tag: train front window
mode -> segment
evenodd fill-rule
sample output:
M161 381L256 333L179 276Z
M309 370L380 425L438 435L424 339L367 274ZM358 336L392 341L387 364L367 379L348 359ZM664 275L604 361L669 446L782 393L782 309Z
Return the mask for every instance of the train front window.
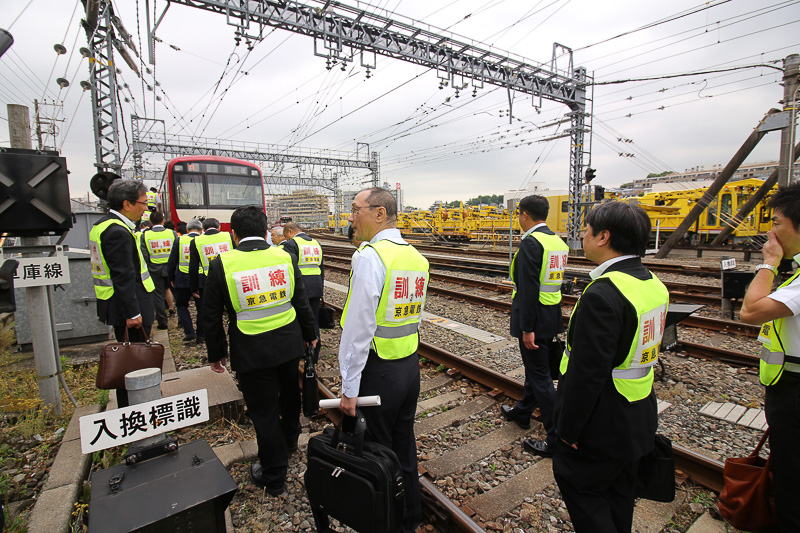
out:
M261 205L263 192L261 181L258 176L237 176L213 174L208 174L207 176L209 199L209 207L222 207L252 205Z
M175 172L173 175L175 192L175 201L176 207L189 207L202 206L206 205L204 191L203 176L196 174L187 174Z

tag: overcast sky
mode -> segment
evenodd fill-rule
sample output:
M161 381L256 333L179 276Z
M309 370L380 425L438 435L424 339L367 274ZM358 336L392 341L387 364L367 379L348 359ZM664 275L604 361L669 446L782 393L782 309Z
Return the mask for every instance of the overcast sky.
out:
M144 0L115 2L116 12L140 49L144 44L143 66L153 71L141 80L119 59L121 94L125 128L120 134L127 167L132 163L125 139L131 136L130 114L163 119L168 135L212 137L314 150L327 149L355 152L358 143L368 143L381 159L381 181L402 184L406 204L426 208L435 200L464 200L482 194L499 194L537 180L556 190L568 187L569 139L542 141L563 134L567 125L554 126L568 110L564 105L546 101L536 110L526 94L513 94L511 125L507 90L487 85L479 90L440 88L435 70L380 56L368 79L358 60L326 71L326 59L315 56L313 38L269 28L249 53L244 41L236 48L233 29L223 16L175 4L169 8L159 28L155 67L147 64ZM782 67L782 58L800 51L800 1L722 0L701 1L491 0L376 0L372 5L346 0L351 5L484 47L488 46L549 66L554 42L574 49L573 65L586 67L598 83L762 64ZM592 165L597 171L596 182L613 187L654 172L727 163L768 109L780 106L782 73L774 68L762 67L699 75L594 87ZM62 102L57 143L69 165L71 195L86 195L89 178L95 173L90 93L82 91L78 82L89 79L89 66L77 49L88 44L78 21L83 16L81 3L64 0L2 0L0 28L10 29L16 43L0 60L0 146L8 146L6 103L33 105L33 99ZM758 162L778 159L780 133L769 133L747 161ZM341 180L354 188L369 178L364 171L348 170ZM164 158L148 156L148 167L162 169ZM69 51L59 57L52 47L61 42ZM71 87L60 90L55 79L66 78ZM160 14L167 2L158 0L155 7ZM52 117L54 106L45 106L45 112ZM265 172L281 170L266 165Z

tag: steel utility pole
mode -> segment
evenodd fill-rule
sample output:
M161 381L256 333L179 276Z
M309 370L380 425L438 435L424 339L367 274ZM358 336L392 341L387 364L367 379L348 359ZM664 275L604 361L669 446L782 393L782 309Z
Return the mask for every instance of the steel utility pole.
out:
M62 406L57 375L55 340L53 335L52 318L49 307L47 286L25 288L29 317L39 396L43 403L45 411L52 412L58 415L62 414ZM15 148L32 149L30 121L28 106L9 104L7 105L10 139L10 147ZM26 237L21 239L22 246L50 245L49 240L45 237ZM23 254L28 257L40 254Z
M784 96L782 101L784 112L788 112L790 117L790 123L781 130L781 144L779 164L778 185L784 188L794 181L790 170L793 165L792 150L794 143L794 136L796 129L798 88L800 88L800 54L791 54L784 59L784 75L783 79L784 89Z
M730 161L716 177L714 181L708 188L689 213L655 255L655 258L664 258L678 242L701 215L739 167L756 146L761 139L766 135L767 131L761 129L760 127L769 116L779 111L771 109L754 129Z

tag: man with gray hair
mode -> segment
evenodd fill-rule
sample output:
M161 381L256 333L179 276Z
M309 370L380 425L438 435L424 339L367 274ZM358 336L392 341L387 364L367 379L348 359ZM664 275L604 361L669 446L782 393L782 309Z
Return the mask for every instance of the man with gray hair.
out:
M146 187L139 180L117 180L109 187L107 199L110 208L108 213L94 224L90 232L91 267L97 301L97 314L102 323L113 326L116 339L122 341L127 331L130 340L136 342L145 341L145 335L149 335L153 320L153 305L151 297L154 286L134 233L135 224L147 208ZM117 390L117 400L120 407L129 405L125 388Z
M196 341L201 344L204 340L204 333L202 317L202 301L200 297L193 297L190 282L190 254L194 238L202 234L203 223L197 219L192 219L187 224L187 234L179 236L174 242L168 264L168 271L170 278L170 284L174 291L175 300L179 322L184 330L184 342ZM196 319L197 329L193 326L188 306L191 298L194 299L196 310ZM198 275L203 273L202 266L198 265Z

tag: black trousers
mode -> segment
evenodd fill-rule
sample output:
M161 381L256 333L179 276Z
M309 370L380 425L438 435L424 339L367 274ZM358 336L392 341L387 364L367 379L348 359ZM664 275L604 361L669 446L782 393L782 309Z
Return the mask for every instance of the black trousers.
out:
M512 411L514 416L524 419L529 419L535 407L539 407L541 412L543 425L547 433L547 442L551 447L555 445L556 440L554 418L555 391L550 371L549 354L552 344L552 339L537 338L534 340L539 348L535 350L530 350L526 348L522 339L518 339L525 372L524 391L523 398L516 403Z
M175 301L179 322L183 328L186 336L190 335L195 332L195 328L192 323L191 316L189 310L189 305L190 299L194 299L196 311L196 335L203 338L204 334L202 315L202 304L203 288L199 289L200 298L193 298L190 288L174 288Z
M250 416L255 426L258 448L258 456L262 467L263 477L268 487L276 489L284 485L288 466L288 448L295 447L301 430L300 419L300 394L298 369L299 365L299 357L271 368L237 374L240 388Z
M420 391L419 357L416 353L402 359L388 360L380 359L372 350L361 376L359 396L381 395L381 405L362 409L367 425L366 439L388 446L395 452L401 465L406 493L406 511L403 522L397 533L413 533L421 521L421 500L418 475L416 442L414 432L414 422L418 396Z
M577 451L558 439L555 446L555 454L553 460L553 472L566 505L576 533L631 533L635 498L636 472L639 460L629 461L611 459L599 456L580 448L580 441Z
M154 273L151 270L151 278L153 281L155 289L152 294L154 311L156 322L159 326L166 326L168 319L166 312L165 292L168 285L168 278L160 273L162 269L159 267L158 272Z
M773 475L775 503L780 532L800 532L800 506L798 506L798 487L800 483L800 457L798 453L798 444L800 444L800 376L784 373L777 384L766 387L765 412L770 431L769 440L771 455L771 468Z
M137 328L128 328L128 338L130 342L146 342L145 333L149 338L151 331L152 323L144 325L141 329ZM116 389L116 392L118 407L125 407L129 406L127 391L124 387ZM125 326L113 326L114 328L115 339L119 342L123 342L126 328Z
M318 298L308 298L314 320L314 325L317 339L321 340L320 334L319 321L319 313L321 302L321 298L317 297ZM318 363L320 350L321 350L321 342L318 342L316 347L314 349L314 364Z

